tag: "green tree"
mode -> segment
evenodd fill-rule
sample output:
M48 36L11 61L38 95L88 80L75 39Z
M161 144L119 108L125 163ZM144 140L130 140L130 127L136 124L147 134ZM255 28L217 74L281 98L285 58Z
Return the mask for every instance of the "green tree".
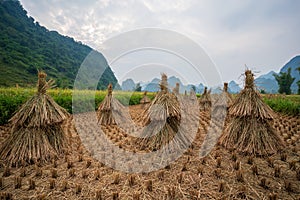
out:
M279 87L278 93L282 94L284 93L288 95L291 94L291 86L293 82L296 79L291 76L291 68L289 68L287 72L281 72L277 75L278 74L273 74L273 75L278 83Z
M266 91L263 89L261 89L260 93L262 94L266 94Z
M140 83L137 83L136 86L135 91L140 92L141 92L142 87L141 87Z

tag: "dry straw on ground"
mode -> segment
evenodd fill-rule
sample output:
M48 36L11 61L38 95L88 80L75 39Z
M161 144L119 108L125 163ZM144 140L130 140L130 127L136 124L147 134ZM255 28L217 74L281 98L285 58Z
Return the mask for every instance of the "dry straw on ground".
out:
M234 148L241 153L259 155L267 155L275 153L284 147L283 141L279 135L273 127L271 123L275 117L275 115L270 107L265 104L261 98L259 92L255 89L253 73L249 70L246 70L245 75L245 87L240 93L235 100L233 104L229 109L230 121L223 134L220 140L221 144L228 148Z
M54 80L46 81L46 74L43 72L38 72L38 92L26 102L22 106L18 112L10 119L10 123L12 124L10 136L5 140L0 149L0 157L9 165L18 165L28 163L44 162L64 152L64 148L67 146L66 136L61 126L64 120L66 120L69 116L66 110L62 108L46 93L47 89L52 87L54 83Z
M69 118L63 126L65 131L70 133L70 154L66 158L60 158L54 163L41 166L35 165L26 166L25 174L21 168L4 168L0 173L0 182L1 186L0 198L13 199L70 199L74 200L89 199L111 199L118 194L118 199L242 199L271 199L269 194L276 194L278 199L299 199L300 189L299 181L300 177L300 147L299 132L300 118L295 116L282 116L275 120L277 125L283 125L283 129L278 130L281 135L285 134L288 129L298 138L294 145L287 143L286 156L279 154L270 156L274 167L269 166L268 158L260 157L254 157L249 160L250 156L242 156L233 151L228 151L218 144L206 158L199 158L199 151L207 132L200 126L196 137L189 149L179 158L164 168L154 172L132 174L116 170L110 166L95 160L83 145L77 131L86 131L88 137L95 138L88 133L94 128L90 126L90 121L94 119L94 113L81 113L80 127L75 128L73 120ZM113 125L104 127L104 132L111 142L117 145L121 142L125 151L139 152L139 146L135 138L128 134L124 134L123 130ZM140 106L130 106L133 119L137 118L143 110ZM6 136L6 126L0 126L0 145ZM21 189L15 189L15 177L22 177ZM152 160L138 159L139 164L152 164ZM115 158L128 162L127 158L116 153ZM275 170L277 166L281 167L279 177L275 177ZM31 178L35 183L35 187L29 191ZM57 170L57 178L52 178L53 170ZM102 159L108 159L104 149L102 149L104 155ZM72 162L72 167L68 169L68 162ZM91 160L91 165L87 168L87 162ZM290 164L294 160L296 166L292 164L290 170ZM263 179L265 185L260 183Z

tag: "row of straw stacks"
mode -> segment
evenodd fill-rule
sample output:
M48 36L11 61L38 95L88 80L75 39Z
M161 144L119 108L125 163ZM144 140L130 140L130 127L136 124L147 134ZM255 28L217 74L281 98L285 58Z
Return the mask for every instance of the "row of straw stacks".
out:
M38 72L38 78L37 91L35 95L22 105L18 112L9 120L12 125L9 136L3 143L0 148L0 158L5 161L8 165L19 165L25 163L30 164L39 162L42 163L61 155L67 147L67 137L62 128L62 124L69 116L68 112L62 108L47 94L47 90L53 86L54 81L46 81L46 74L43 72ZM231 149L233 148L244 154L265 155L269 155L275 153L284 147L284 142L272 126L272 122L276 116L270 107L264 103L255 87L253 74L250 70L246 70L245 75L245 87L236 98L234 101L228 91L228 85L224 84L222 98L217 100L212 112L220 112L228 111L228 125L225 127L224 132L219 141L225 147ZM179 93L179 84L177 84L172 93L168 90L167 76L162 74L160 90L151 103L146 91L140 103L149 105L145 107L142 118L144 128L142 134L142 145L153 151L157 150L166 146L173 140L177 148L185 148L191 141L187 130L179 129L182 115L179 103L185 100ZM114 125L127 119L125 114L123 114L124 106L116 99L112 95L112 85L108 84L108 94L99 106L97 113L99 124L104 125ZM209 91L205 88L204 92L199 101L200 111L210 112L212 106L212 102ZM196 95L191 93L190 98L196 97Z

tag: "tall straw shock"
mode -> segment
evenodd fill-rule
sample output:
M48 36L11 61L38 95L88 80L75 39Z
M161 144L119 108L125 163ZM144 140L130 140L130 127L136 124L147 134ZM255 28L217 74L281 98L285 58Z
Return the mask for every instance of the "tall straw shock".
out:
M58 104L45 92L55 84L53 80L46 81L46 74L43 72L39 72L38 76L37 93L21 106L20 110L8 121L12 124L11 133L7 139L5 140L0 148L0 157L7 165L17 165L25 162L30 164L38 162L43 163L63 153L67 144L67 139L62 127L62 123L69 117L69 113L58 105Z
M143 96L141 100L140 101L141 106L142 104L142 108L146 108L149 104L151 101L149 97L147 96L147 92L146 90L143 94Z
M99 124L104 125L112 125L117 124L117 122L121 123L126 123L126 120L129 118L122 112L126 109L125 108L118 100L113 97L112 93L113 89L112 88L112 84L109 84L107 90L108 92L106 96L99 106L98 108L97 115Z
M231 106L233 102L233 99L231 95L228 91L228 83L225 82L224 85L222 93L219 95L214 104L213 109L214 116L216 116L220 118L221 119L223 119L223 117L226 117L227 113L228 110Z
M273 127L271 123L275 117L275 114L269 106L264 103L258 92L255 88L253 75L250 70L246 70L245 75L245 87L240 93L235 100L233 104L229 109L230 122L229 123L220 139L220 143L229 148L234 148L238 151L245 154L251 154L263 156L268 155L275 153L280 150L284 147L284 142Z
M151 150L157 150L169 144L173 140L174 144L174 148L183 148L190 143L190 139L187 132L180 129L179 128L181 120L181 114L179 102L177 98L174 93L170 93L168 89L167 76L163 73L160 85L161 90L144 113L143 121L146 126L142 134L142 145L146 147ZM177 135L176 140L174 139Z
M207 86L206 88L205 86L204 91L202 95L199 100L199 103L200 111L210 111L212 105L211 94L210 96L211 91L207 91Z

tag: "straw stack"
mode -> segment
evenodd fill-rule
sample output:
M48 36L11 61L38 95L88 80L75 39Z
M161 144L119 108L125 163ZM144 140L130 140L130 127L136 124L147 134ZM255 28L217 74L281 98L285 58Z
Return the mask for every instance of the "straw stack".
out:
M189 98L192 102L197 100L197 98L195 90L192 88L190 90Z
M227 112L228 108L232 105L233 101L233 99L231 95L228 91L228 83L225 82L224 84L223 91L220 95L217 95L217 99L214 104L213 109L214 116L220 116L222 117L227 114Z
M0 157L9 165L18 165L22 163L26 163L30 164L39 162L42 163L58 155L63 153L67 143L67 139L61 125L69 116L68 112L62 108L46 93L47 89L53 87L54 80L46 81L46 74L43 72L38 72L38 78L37 93L25 103L22 106L18 112L9 120L12 125L11 134L4 142L0 149Z
M272 154L276 152L284 147L284 142L272 126L273 119L275 118L275 114L269 106L264 103L260 96L259 92L255 89L253 73L249 70L246 70L245 75L245 87L240 93L235 100L233 104L229 109L230 121L223 134L220 139L220 143L229 148L234 148L238 151L245 154L251 154L263 156Z
M123 105L116 99L112 96L112 90L113 92L112 85L113 84L109 84L108 87L108 92L106 96L99 106L97 112L98 122L102 125L114 125L118 123L124 122L127 118L123 113L124 109L125 109Z
M209 111L211 107L212 103L210 92L211 91L207 91L207 87L204 88L204 92L201 96L199 100L199 103L200 111Z
M144 108L145 105L150 103L151 101L147 95L147 91L146 90L143 94L143 96L141 100L140 99L140 104L144 105L143 106Z
M173 94L177 96L178 94L179 96L179 91L180 85L177 81L175 88L173 88Z
M167 75L162 74L162 79L160 85L161 90L156 96L148 108L145 112L145 116L143 117L144 125L147 125L144 130L142 134L142 145L152 150L157 150L168 144L172 139L174 142L175 148L184 148L190 141L186 131L179 130L181 118L180 108L179 103L176 96L168 91ZM176 140L173 140L175 137L176 136Z

